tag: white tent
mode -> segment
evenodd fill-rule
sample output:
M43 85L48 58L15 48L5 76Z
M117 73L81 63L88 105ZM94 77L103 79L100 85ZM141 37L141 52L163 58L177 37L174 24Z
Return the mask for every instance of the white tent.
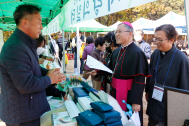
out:
M114 28L112 29L116 30L118 25L123 22L118 21L117 22L110 26L108 27L110 28Z
M101 24L94 19L90 19L92 20L89 20L76 24L72 26L70 26L64 29L64 31L76 31L78 26L80 31L90 32L94 32L101 31L101 32L108 31L112 31L115 29L111 28L110 28L106 26Z
M170 12L166 14L166 15L159 19L155 21L155 23L156 27L157 27L164 24L171 24L175 27L184 26L186 26L186 23L185 16L180 15L175 13L171 11Z
M135 30L138 29L145 29L154 28L154 25L155 21L143 18L139 18L139 19L132 23L132 25Z

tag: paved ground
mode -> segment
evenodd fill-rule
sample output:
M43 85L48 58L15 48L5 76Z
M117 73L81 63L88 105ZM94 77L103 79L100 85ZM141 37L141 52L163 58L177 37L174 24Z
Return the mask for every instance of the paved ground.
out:
M144 126L147 126L148 118L148 116L144 113L146 113L146 109L147 103L144 97L144 94L143 96L143 111L144 115L143 113ZM69 60L69 63L66 68L66 71L70 72L74 72L74 60ZM0 126L7 126L2 122L0 122ZM89 79L90 79L90 78L89 77Z

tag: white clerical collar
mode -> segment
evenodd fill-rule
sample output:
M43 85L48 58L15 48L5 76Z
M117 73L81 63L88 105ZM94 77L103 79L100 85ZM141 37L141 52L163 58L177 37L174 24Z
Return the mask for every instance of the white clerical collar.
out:
M121 45L121 47L122 49L129 46L131 43L132 45L133 41L128 44L129 45L124 46Z
M165 52L160 52L164 55L165 55Z

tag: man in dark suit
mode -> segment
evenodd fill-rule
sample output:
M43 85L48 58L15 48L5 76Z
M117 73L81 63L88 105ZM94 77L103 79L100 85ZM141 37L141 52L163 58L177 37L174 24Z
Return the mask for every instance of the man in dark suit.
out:
M40 67L38 62L38 58L36 50L37 44L35 39L39 38L39 34L40 34L42 29L43 29L42 25L42 21L40 13L41 8L35 5L23 4L24 5L19 5L16 9L14 13L14 19L16 23L17 27L13 34L11 36L6 42L3 47L0 56L0 85L1 89L0 102L0 116L1 120L5 122L7 126L19 126L17 125L26 126L40 126L40 117L46 112L50 110L50 107L47 101L46 96L45 89L52 84L60 82L66 78L63 74L59 72L59 69L49 70Z
M58 36L59 40L58 38L57 42L59 49L59 59L62 60L62 54L63 48L62 37L62 33L60 33L62 32L58 33ZM64 38L64 43L65 51L67 48L67 42L68 42L66 38Z

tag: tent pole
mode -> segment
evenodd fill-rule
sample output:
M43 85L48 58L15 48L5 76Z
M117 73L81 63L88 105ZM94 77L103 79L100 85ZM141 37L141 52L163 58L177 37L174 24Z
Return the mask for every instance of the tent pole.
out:
M97 39L98 37L98 31L97 33Z
M71 35L69 30L69 42L70 40L70 35Z
M148 39L148 34L147 32L147 36L146 43Z
M2 48L4 44L4 42L3 31L4 30L0 29L0 37L1 35L0 40L0 52Z
M185 40L184 44L186 44L186 34L185 36Z
M186 26L187 36L187 40L189 37L189 0L184 0L185 16L186 16L185 20L186 18ZM188 44L189 46L189 42L188 40Z
M47 42L48 46L47 44L48 50L49 53L48 54L48 57L50 53L49 49L50 51L50 43L48 35L47 36Z
M79 73L77 74L80 74L80 57L79 52L80 52L79 39L80 39L79 36L79 27L77 25L77 37L76 35L77 39L76 38L77 42L77 70Z
M65 74L66 73L65 64L65 49L64 36L64 27L62 30L62 44L63 50L62 54L63 58L62 56L63 64L63 73ZM60 60L60 62L61 62L61 61Z
M85 36L85 30L84 32L84 38Z
M90 31L90 35L91 37L91 33Z

